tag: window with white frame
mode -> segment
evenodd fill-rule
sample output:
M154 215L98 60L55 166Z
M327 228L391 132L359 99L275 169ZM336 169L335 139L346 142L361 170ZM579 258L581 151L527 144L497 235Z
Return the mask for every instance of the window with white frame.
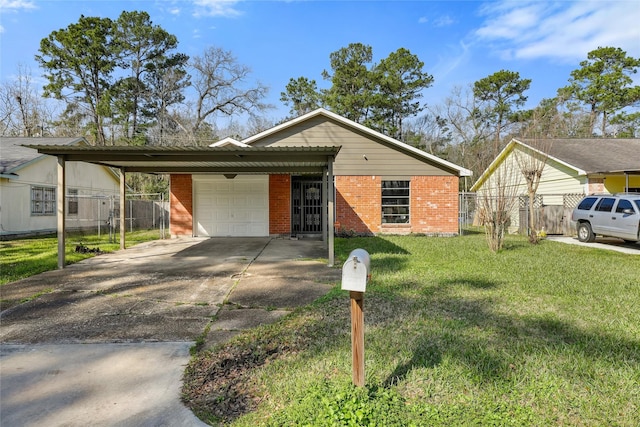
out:
M78 213L79 206L78 201L78 189L71 189L71 188L67 190L67 213L70 215L77 215Z
M392 181L382 181L382 224L408 224L410 219L410 181L394 180Z
M56 215L56 187L51 187L31 186L31 215Z

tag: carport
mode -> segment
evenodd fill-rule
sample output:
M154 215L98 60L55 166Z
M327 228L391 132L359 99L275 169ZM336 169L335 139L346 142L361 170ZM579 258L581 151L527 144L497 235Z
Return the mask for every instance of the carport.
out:
M135 172L157 174L201 174L222 175L229 179L239 175L300 174L321 174L323 179L323 208L328 214L322 225L322 235L328 250L329 267L334 264L334 235L332 226L335 221L334 205L335 197L333 163L341 147L185 147L105 146L97 147L76 146L27 145L40 153L57 157L57 200L58 269L65 267L65 211L66 201L65 164L70 161L80 161L110 167L120 171L120 206L124 206L126 198L125 174ZM120 226L120 249L126 249L125 227ZM125 209L120 209L120 224L125 224Z

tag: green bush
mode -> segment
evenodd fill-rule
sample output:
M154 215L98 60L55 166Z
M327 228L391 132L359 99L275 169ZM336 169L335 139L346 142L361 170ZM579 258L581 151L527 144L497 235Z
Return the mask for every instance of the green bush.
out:
M268 425L273 426L291 425L306 426L343 426L347 427L366 426L406 426L410 425L406 416L407 411L405 402L402 396L393 389L375 385L374 386L356 387L351 384L334 384L326 380L307 389L305 395L299 400L273 416Z

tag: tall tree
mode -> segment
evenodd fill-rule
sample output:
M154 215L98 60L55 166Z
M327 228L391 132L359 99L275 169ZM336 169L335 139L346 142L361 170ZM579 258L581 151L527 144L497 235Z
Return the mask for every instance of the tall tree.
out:
M523 106L527 99L524 92L530 88L531 79L522 79L517 71L500 70L474 83L473 91L474 95L486 108L478 109L473 112L492 125L494 138L493 156L495 157L501 149L501 138L503 134L514 121L513 117L516 107Z
M78 22L70 25L65 29L54 31L40 42L39 54L34 58L45 71L48 82L44 87L44 96L63 100L69 103L73 103L86 110L92 121L92 132L98 145L104 145L106 141L104 126L104 119L110 115L110 108L107 95L113 83L112 75L116 67L119 54L117 46L113 40L114 27L111 19L105 18L81 16Z
M410 133L403 133L403 124L406 119L416 115L425 108L418 102L422 95L422 90L429 87L434 78L423 70L424 64L418 57L402 47L377 64L372 63L373 54L371 46L360 43L352 43L330 54L330 63L331 71L323 70L322 78L331 82L331 87L318 91L315 80L310 80L304 77L290 80L281 96L281 101L291 107L291 114L299 115L321 106L325 106L336 113L356 122L363 124L395 138L402 139Z
M193 86L196 91L195 119L189 132L192 138L199 133L208 118L217 114L228 116L235 114L253 114L271 107L261 101L268 93L268 88L258 82L248 87L244 87L245 83L249 76L251 70L246 66L238 63L232 53L216 47L209 47L203 55L194 57L190 62Z
M451 141L447 159L470 169L479 176L494 158L486 147L490 142L492 129L489 123L483 119L485 115L484 111L487 107L478 101L473 92L473 86L457 86L453 88L450 94L441 105L429 107L430 112L445 120L450 131Z
M609 47L600 47L588 53L588 59L579 63L581 68L572 71L569 81L569 85L559 90L560 94L571 97L587 105L590 110L590 133L593 134L597 117L601 116L600 132L602 136L607 136L608 117L613 114L629 106L636 105L640 102L640 85L634 85L631 75L637 73L640 63L640 58L628 57L626 52L619 48Z
M80 108L77 104L70 102L72 103L67 103L64 109L52 124L54 136L61 137L76 137L80 135L86 135L91 127L87 125L89 121L85 109Z
M157 129L157 138L151 138L153 144L164 145L167 131L171 126L171 116L168 109L174 105L183 102L185 98L184 89L190 85L190 78L185 68L189 57L183 54L173 54L175 55L158 57L146 64L147 72L143 78L146 86L145 101L142 111L143 117L150 121L154 122Z
M135 11L131 12L123 11L115 22L114 39L119 47L120 53L119 64L121 68L130 69L130 75L120 80L117 87L116 96L120 101L120 108L118 112L126 130L125 137L135 137L138 133L139 115L147 89L144 76L150 72L159 72L158 67L151 66L167 60L167 53L177 48L177 38L158 26L153 24L148 13Z
M448 157L447 151L450 147L452 136L452 132L449 124L446 118L435 112L427 111L425 114L413 120L407 122L403 127L403 134L402 141L437 156Z
M366 123L388 135L400 139L403 133L403 122L406 118L415 116L425 108L418 102L422 96L421 91L431 86L434 77L423 71L424 63L415 55L405 48L400 48L381 61L373 70L373 79L376 85L376 89L372 105L372 117Z
M325 70L322 73L323 78L331 82L331 87L323 92L323 97L328 107L334 112L358 123L363 123L368 116L373 100L373 94L375 85L372 74L368 67L372 60L372 47L360 43L353 43L330 54L330 66L333 74Z
M640 138L640 112L628 113L622 112L612 117L610 121L611 124L614 128L614 136L621 138Z
M306 77L300 77L296 79L291 78L285 88L286 92L281 92L281 96L280 101L290 107L290 114L294 117L300 116L316 109L322 106L322 96L318 90L316 81L307 79Z
M17 74L14 79L3 82L0 86L0 134L7 136L20 136L31 137L48 133L47 126L51 119L51 112L37 92L33 81L33 77L29 68L21 64L17 68Z

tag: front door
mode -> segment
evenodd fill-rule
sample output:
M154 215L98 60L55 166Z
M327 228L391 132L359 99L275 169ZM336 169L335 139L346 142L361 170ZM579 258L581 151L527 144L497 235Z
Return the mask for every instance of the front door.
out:
M292 179L292 234L317 234L322 233L322 219L323 211L322 188L322 180L318 177L298 177L294 176Z

